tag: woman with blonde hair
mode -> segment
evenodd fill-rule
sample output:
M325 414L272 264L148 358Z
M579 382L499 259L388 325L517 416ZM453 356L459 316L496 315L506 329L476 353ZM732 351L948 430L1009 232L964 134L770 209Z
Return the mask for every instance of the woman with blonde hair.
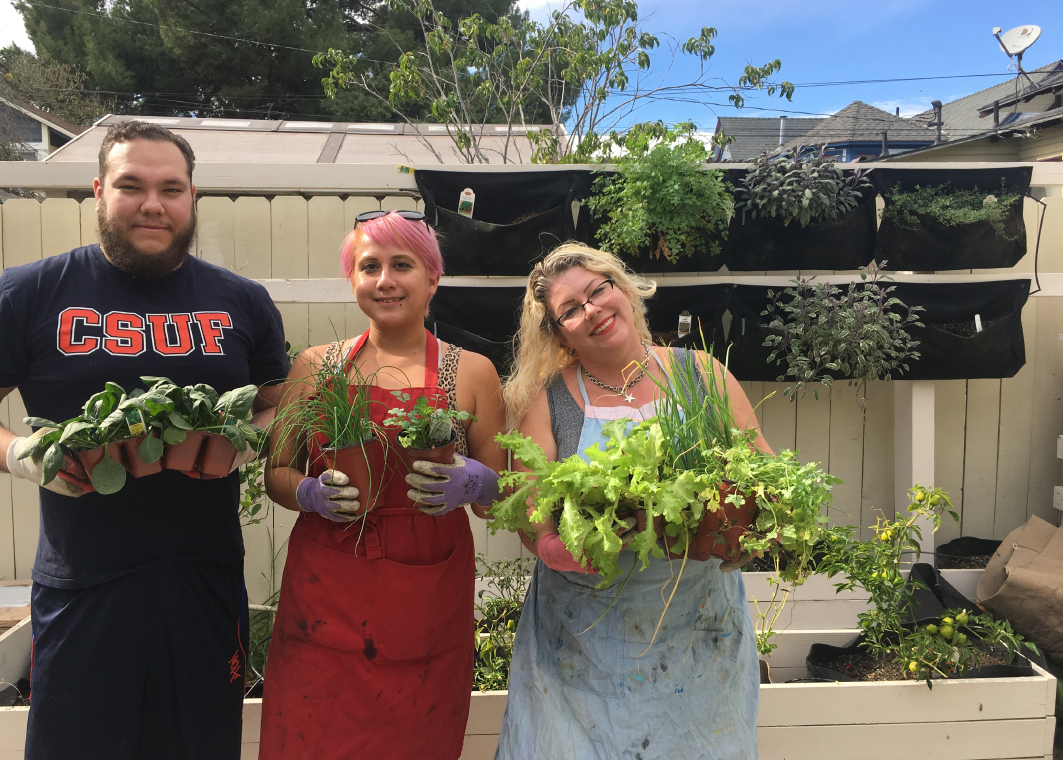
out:
M362 336L305 350L293 364L272 443L272 455L265 479L268 494L278 505L299 513L289 544L265 679L260 754L262 760L339 760L373 758L457 760L462 751L473 673L474 546L466 506L482 518L498 494L496 473L506 462L494 439L504 422L500 382L492 364L484 357L444 343L425 330L424 319L444 268L435 235L419 212L361 213L342 248L343 265L360 309L369 319L369 328ZM322 365L345 369L352 382L348 397L366 389L353 384L367 379L371 419L390 439L380 473L382 492L369 512L346 472L326 468L319 436L303 439L286 424L286 405L316 393ZM421 396L433 407L456 409L476 415L462 424L453 421L457 452L450 466L417 461L410 473L397 454L395 427L387 423L394 407L411 408Z
M520 537L538 558L515 639L507 707L496 760L705 757L755 760L759 677L754 631L745 595L739 564L707 558L685 570L653 645L649 646L664 606L662 591L678 574L668 559L652 559L648 569L633 573L621 593L619 584L598 591L599 576L573 559L553 524L538 524L534 534ZM568 243L554 250L532 270L524 298L514 368L504 387L508 425L536 441L551 459L564 459L606 439L601 428L612 419L653 417L656 383L668 383L665 367L670 349L651 346L644 301L657 291L654 282L632 275L615 255ZM751 405L738 382L728 372L726 381L735 419L757 425ZM716 362L717 377L727 371Z

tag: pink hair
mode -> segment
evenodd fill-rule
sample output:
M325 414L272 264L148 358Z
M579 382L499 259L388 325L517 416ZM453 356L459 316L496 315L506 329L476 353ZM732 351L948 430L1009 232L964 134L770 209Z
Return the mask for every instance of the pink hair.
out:
M431 276L442 275L444 270L443 262L435 232L423 221L408 220L394 213L389 214L360 223L346 237L341 247L341 261L344 272L348 280L353 276L358 233L362 232L376 244L406 249L420 258Z

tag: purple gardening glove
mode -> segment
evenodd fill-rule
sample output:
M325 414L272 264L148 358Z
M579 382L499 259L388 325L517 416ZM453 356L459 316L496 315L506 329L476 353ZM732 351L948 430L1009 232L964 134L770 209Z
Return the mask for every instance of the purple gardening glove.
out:
M308 477L299 483L296 493L297 501L302 511L316 513L331 521L343 523L353 521L361 511L360 504L357 499L359 492L357 488L348 485L349 479L347 475L336 470L327 470L317 478Z
M413 472L406 475L406 481L411 487L407 496L418 505L427 504L419 508L427 514L437 516L443 515L459 507L473 503L489 506L499 495L498 474L478 461L455 454L453 464L441 464L420 460L414 462L412 466Z
M557 533L551 533L541 537L537 543L536 550L539 557L549 568L561 572L573 572L587 574L597 573L598 571L588 563L588 567L581 566L580 562L576 561Z

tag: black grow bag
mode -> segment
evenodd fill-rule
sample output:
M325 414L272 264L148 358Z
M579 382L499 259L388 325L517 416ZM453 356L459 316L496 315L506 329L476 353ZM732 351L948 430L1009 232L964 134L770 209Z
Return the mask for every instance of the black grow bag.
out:
M441 285L432 300L429 315L425 322L426 327L445 341L486 356L493 362L500 375L504 375L508 370L511 356L511 339L518 329L521 305L526 289L522 287L457 287Z
M657 343L665 343L675 346L701 349L702 345L702 332L707 347L722 361L722 317L728 306L730 285L663 286L659 281L656 294L647 301L649 327ZM691 333L682 339L672 337L677 330L680 313L685 310L691 313Z
M915 347L921 358L909 363L909 371L894 377L909 380L932 380L1013 377L1025 363L1025 348L1021 313L1029 295L1030 281L1025 279L999 281L943 284L898 283L894 294L909 306L920 305L926 310L918 315L924 327L908 327L909 334L921 344ZM974 318L978 314L984 330L975 333Z
M1001 544L1001 540L979 538L968 536L963 536L945 543L935 549L935 568L942 569L965 568L967 563L962 560L974 557L991 557L997 550Z
M718 271L725 263L726 251L725 235L717 233L703 235L701 243L692 255L681 257L675 261L660 257L652 257L651 252L657 247L657 235L651 235L650 244L635 256L623 254L618 255L632 271L642 274L685 272L690 273ZM588 244L599 248L602 243L598 236L605 218L591 214L588 220L589 226ZM591 184L597 177L613 175L617 172L596 172L591 175ZM710 254L712 241L720 244L720 252L714 256ZM723 171L725 181L729 181L729 176L735 173L735 170Z
M867 650L859 645L863 639L862 634L844 647L840 647L819 643L812 645L806 658L806 668L810 677L827 679L844 682L852 682L856 680L845 673L830 666L836 660L842 658L854 658L864 655ZM1027 658L1021 654L1015 654L1011 663L1003 665L989 665L967 671L949 678L959 679L970 678L997 678L1034 676L1035 672ZM933 678L941 678L935 674Z
M731 286L731 295L728 308L732 314L729 330L722 340L723 346L730 348L729 369L739 381L776 381L785 371L785 366L767 361L771 349L763 344L769 333L763 325L768 319L760 314L765 311L770 301L767 286ZM777 293L784 288L770 288Z
M874 187L870 186L861 191L862 195L857 206L837 219L811 223L803 228L796 220L785 226L781 217L760 217L753 219L737 210L729 225L726 264L731 271L805 270L815 269L838 270L854 270L866 265L874 258L876 243L876 212Z
M965 609L970 612L978 610L977 605L971 600L967 598L954 587L929 563L914 563L911 568L907 585L911 587L918 583L924 587L913 589L915 603L913 611L909 615L909 621L919 625L931 623L937 624L948 610Z
M888 268L894 270L934 271L955 269L1011 267L1025 255L1027 242L1023 213L1023 200L1021 196L1010 208L1003 226L1011 240L1005 239L987 222L981 221L966 225L946 226L930 215L919 214L919 229L899 228L891 219L883 218L879 231L876 257L879 262L886 260ZM902 191L910 191L917 187L938 186L948 182L951 189L968 190L976 187L987 195L999 193L1002 179L1008 191L1025 196L1029 189L1032 172L1031 166L987 169L905 169L877 168L871 173L878 192L883 195L887 208L891 205L890 193L897 187Z
M447 275L499 275L526 276L534 264L557 245L569 240L589 241L590 219L584 208L580 210L577 223L573 221L572 203L588 197L590 172L586 170L484 173L419 169L414 176L425 204L425 215L441 234L440 244ZM472 219L457 213L459 197L464 188L471 188L476 195Z

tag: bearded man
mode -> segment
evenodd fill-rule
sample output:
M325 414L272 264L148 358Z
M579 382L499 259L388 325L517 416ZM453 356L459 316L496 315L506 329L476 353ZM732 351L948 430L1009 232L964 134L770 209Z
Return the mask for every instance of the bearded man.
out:
M235 467L226 479L197 479L173 470L127 481L119 492L103 496L69 470L40 488L40 540L33 569L31 702L26 753L28 759L238 759L247 635L242 542L238 515L239 479ZM165 376L182 386L206 383L220 392L251 383L262 386L255 411L273 413L280 385L288 369L280 314L262 286L188 255L195 232L194 155L186 140L157 125L128 120L110 128L102 144L94 187L101 242L3 272L0 276L0 399L18 387L29 415L59 422L78 415L88 397L113 381L129 391L142 386L141 376ZM27 441L0 427L0 465L14 476L42 483L41 457L18 458Z

